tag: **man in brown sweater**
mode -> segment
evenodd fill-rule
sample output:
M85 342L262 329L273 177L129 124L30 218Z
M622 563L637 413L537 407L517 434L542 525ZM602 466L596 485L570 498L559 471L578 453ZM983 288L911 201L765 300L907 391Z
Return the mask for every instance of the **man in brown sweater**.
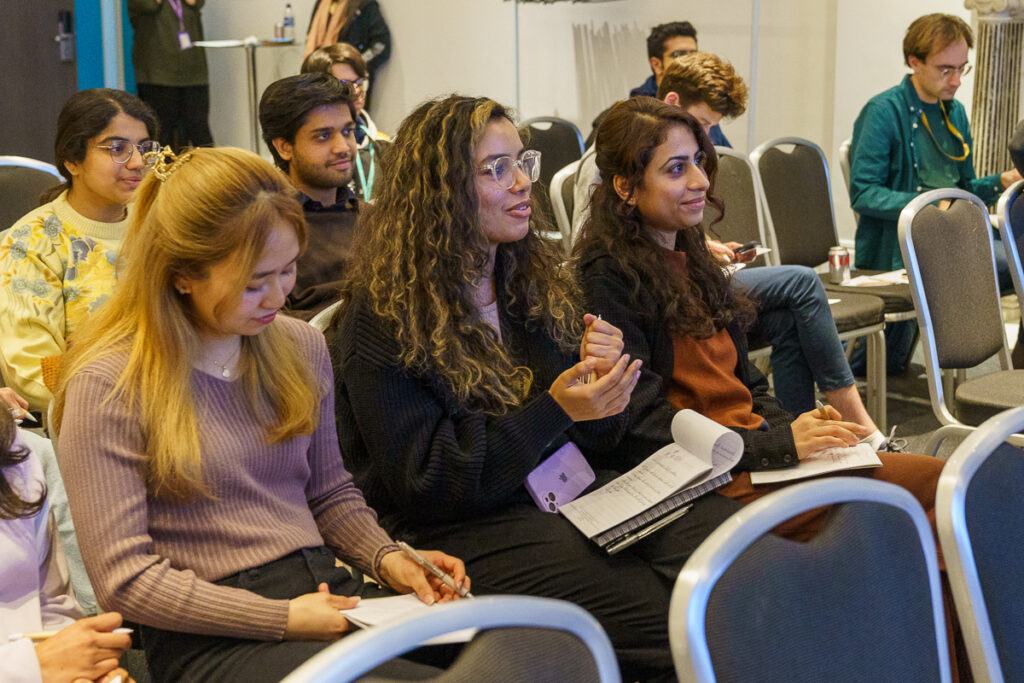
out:
M296 286L286 302L287 313L307 321L336 300L345 262L349 255L358 208L358 203L350 187L356 149L352 91L329 74L303 74L278 80L268 87L261 98L259 116L264 139L278 167L287 174L299 193L309 227L308 247L298 260Z

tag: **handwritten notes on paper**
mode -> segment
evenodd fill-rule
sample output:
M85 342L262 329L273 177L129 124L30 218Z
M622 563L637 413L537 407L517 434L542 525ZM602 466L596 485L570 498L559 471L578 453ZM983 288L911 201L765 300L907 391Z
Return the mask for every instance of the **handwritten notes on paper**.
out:
M638 466L597 490L560 507L561 512L589 538L593 537L640 514L681 490L728 471L740 460L743 444L740 436L692 410L682 410L674 416L671 429L675 442L664 447L650 456Z
M829 448L818 451L801 460L796 468L756 472L751 472L751 482L755 485L788 482L841 471L866 468L880 467L882 463L873 449L867 443L860 443L853 447L845 448Z

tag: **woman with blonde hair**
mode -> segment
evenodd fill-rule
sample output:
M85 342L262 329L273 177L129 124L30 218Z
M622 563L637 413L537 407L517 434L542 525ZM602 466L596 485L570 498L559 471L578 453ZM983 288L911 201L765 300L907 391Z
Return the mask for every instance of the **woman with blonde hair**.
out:
M625 428L624 416L640 367L623 353L620 331L584 312L573 275L562 267L559 248L539 235L544 226L535 211L530 188L539 175L539 153L525 149L506 109L490 99L454 96L421 104L401 125L394 148L385 158L376 202L361 217L360 236L338 316L328 334L336 373L337 413L342 450L361 488L389 531L429 545L440 542L467 561L477 592L513 592L570 600L593 612L610 636L628 680L672 675L666 616L672 585L681 566L703 538L739 506L723 498L697 501L689 514L612 558L560 516L534 504L523 481L543 460L583 453L604 482L614 474L605 455Z
M415 592L426 602L451 598L451 593L406 557L378 524L340 460L334 423L331 369L322 335L305 323L277 315L295 279L295 262L307 239L302 211L284 177L266 162L244 150L202 148L158 164L139 190L137 209L122 248L121 283L108 304L80 330L65 359L63 382L55 398L55 419L61 433L61 466L86 565L100 604L140 624L151 671L157 680L276 680L348 630L340 609L353 606L366 589L335 564L339 557L401 592ZM467 582L461 561L436 551L423 551L460 581Z

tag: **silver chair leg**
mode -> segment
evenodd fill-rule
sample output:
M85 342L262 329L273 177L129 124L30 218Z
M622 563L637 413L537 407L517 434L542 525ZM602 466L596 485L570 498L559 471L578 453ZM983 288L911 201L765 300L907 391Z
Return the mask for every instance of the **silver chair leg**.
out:
M879 330L865 337L867 341L866 358L867 373L866 392L866 408L877 426L885 434L887 430L887 393L886 350L884 330Z

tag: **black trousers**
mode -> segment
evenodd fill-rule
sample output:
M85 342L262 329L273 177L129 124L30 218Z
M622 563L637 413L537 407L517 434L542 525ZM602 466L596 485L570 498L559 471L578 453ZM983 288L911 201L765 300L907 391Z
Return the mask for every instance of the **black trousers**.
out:
M706 536L742 506L737 502L713 493L695 501L693 509L678 520L612 557L586 538L562 516L543 512L531 504L519 504L453 524L405 530L409 540L418 547L438 548L465 560L475 594L523 594L567 600L585 608L600 622L615 647L624 680L674 680L674 669L670 653L667 615L672 588L683 564Z
M154 682L204 682L275 683L332 643L297 641L260 641L183 633L141 626L140 631L151 677ZM333 554L326 548L301 550L259 567L248 569L220 580L217 584L249 590L271 599L289 599L316 591L319 583L326 582L333 594L367 597L381 597L389 594L375 585L353 579L345 568L336 567ZM403 659L395 659L380 666L367 675L404 680L414 680L436 676L439 669Z
M210 104L209 85L177 87L138 83L138 96L155 110L160 124L159 142L172 145L175 151L187 146L213 146L213 140L208 120Z

